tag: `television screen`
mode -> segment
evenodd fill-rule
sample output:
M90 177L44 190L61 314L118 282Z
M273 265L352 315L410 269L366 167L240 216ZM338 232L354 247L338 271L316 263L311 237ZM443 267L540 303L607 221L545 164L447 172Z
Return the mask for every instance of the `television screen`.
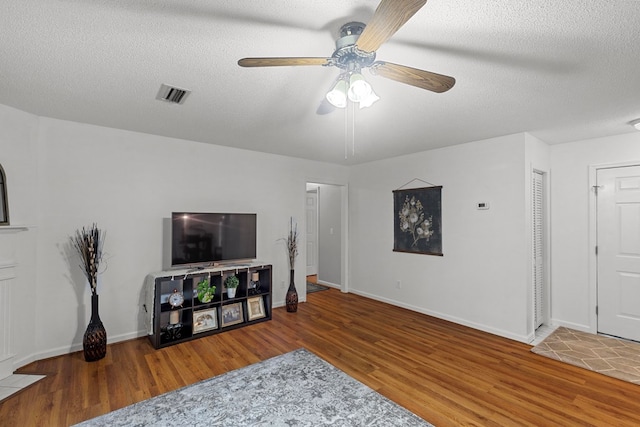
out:
M256 214L248 213L209 213L173 212L171 222L171 267L194 265L193 266L244 260L252 260L256 258L256 245L257 227Z

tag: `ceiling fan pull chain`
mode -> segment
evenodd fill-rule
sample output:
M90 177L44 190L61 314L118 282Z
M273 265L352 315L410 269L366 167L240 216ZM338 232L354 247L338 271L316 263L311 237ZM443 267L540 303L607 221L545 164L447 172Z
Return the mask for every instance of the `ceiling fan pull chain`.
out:
M344 155L345 161L348 157L348 108L344 108L345 115L344 120Z
M354 102L351 103L352 107L352 156L355 156L355 117L356 111Z

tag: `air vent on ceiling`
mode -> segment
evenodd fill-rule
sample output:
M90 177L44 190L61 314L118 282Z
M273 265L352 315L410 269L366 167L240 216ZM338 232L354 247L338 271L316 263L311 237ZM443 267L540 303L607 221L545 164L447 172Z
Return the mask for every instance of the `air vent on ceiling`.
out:
M183 104L186 98L192 91L188 90L170 86L165 84L162 84L158 93L156 99L172 103L179 104Z

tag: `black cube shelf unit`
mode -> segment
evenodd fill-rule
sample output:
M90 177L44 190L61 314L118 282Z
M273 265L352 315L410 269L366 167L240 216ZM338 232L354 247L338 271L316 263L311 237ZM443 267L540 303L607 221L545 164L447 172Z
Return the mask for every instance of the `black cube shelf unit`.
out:
M221 266L201 269L173 270L150 274L147 278L147 296L145 306L151 343L156 349L268 320L272 318L272 265L251 263L247 265L235 266ZM213 297L209 302L201 302L198 297L197 290L198 283L205 280L216 287ZM228 296L225 281L230 276L235 276L240 280L234 297ZM174 292L183 296L184 302L179 306L172 306L169 302L169 298Z

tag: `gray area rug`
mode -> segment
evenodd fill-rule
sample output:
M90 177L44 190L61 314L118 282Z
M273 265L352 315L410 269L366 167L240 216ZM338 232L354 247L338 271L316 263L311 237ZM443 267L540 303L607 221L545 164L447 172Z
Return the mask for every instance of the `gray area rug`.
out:
M299 349L292 352L263 361L129 406L81 423L76 426L318 426L433 426L306 350Z

